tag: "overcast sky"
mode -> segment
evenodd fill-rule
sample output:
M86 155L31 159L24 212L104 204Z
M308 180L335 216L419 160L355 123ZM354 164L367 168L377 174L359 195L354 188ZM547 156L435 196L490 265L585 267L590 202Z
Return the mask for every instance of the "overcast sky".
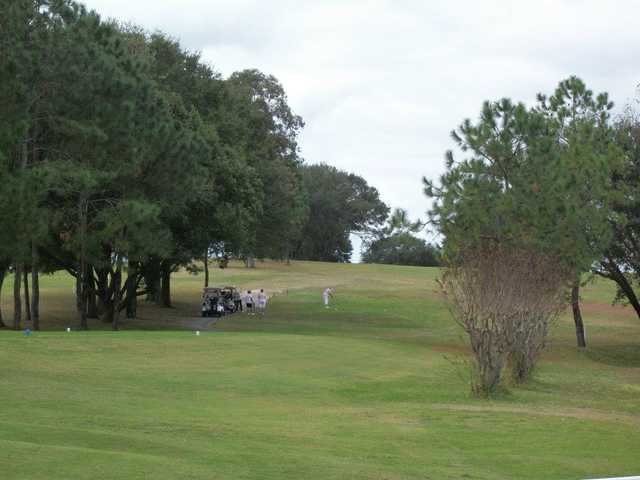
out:
M278 77L288 93L290 105L307 123L301 139L302 154L308 163L324 162L366 177L390 206L407 208L413 217L424 217L429 205L422 193L421 176L436 177L444 171L443 153L453 146L448 133L466 117L476 118L483 100L505 97L532 102L537 92L551 92L559 80L575 73L595 91L608 91L619 108L634 99L640 78L640 0L554 0L398 1L173 0L88 0L84 3L104 16L139 24L150 30L159 29L179 39L186 48L200 51L204 59L225 76L237 70L254 67Z

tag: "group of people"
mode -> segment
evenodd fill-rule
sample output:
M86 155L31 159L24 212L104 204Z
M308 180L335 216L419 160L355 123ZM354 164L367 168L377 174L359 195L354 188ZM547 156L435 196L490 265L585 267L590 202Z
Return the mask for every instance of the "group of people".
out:
M251 290L247 290L242 296L242 308L241 310L246 312L250 315L254 315L257 313L264 314L266 310L268 298L263 289L261 289L256 293L253 294Z
M244 312L250 315L260 314L264 315L266 311L268 300L267 295L262 288L254 293L252 290L246 290L243 294L231 287L224 288L226 289L210 288L212 289L205 288L205 292L203 295L203 316L212 315L221 316L227 313ZM330 299L334 298L335 289L332 287L326 287L322 293L322 297L325 308L330 308Z
M252 291L248 290L243 294L241 296L241 304L239 304L237 310L246 312L250 315L254 315L257 313L264 314L266 310L268 298L263 289L261 289L256 293L252 293ZM328 287L323 290L322 296L325 308L329 308L330 299L334 297L335 289L332 287Z

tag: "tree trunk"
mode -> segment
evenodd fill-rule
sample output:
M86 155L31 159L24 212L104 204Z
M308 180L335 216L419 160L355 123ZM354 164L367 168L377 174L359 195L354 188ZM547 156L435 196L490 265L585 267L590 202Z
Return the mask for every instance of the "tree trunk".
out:
M247 268L255 268L255 259L253 255L251 254L247 255L246 255L244 260L246 269Z
M577 343L578 347L582 348L586 348L586 339L584 326L579 303L579 298L580 280L578 279L574 284L571 291L571 301L576 332Z
M21 285L23 279L24 265L16 261L15 267L14 290L14 330L21 330L22 312ZM20 169L24 171L27 167L28 163L28 146L29 140L27 132L22 145L22 152L20 165ZM27 219L24 216L22 203L20 203L19 212L19 217L21 221L26 223ZM20 187L20 197L24 198L24 182L21 182Z
M22 264L16 263L15 267L14 290L14 330L21 330L22 305L21 300L21 296Z
M117 260L116 269L114 273L113 284L113 305L112 328L114 330L118 330L119 328L120 305L121 299L122 275L122 262L121 255L117 253Z
M204 286L205 288L209 287L209 267L208 262L209 256L209 252L208 247L205 251L204 256L204 269L205 277Z
M152 278L152 282L148 296L149 300L153 302L157 305L162 305L161 292L161 276L157 275Z
M98 305L98 313L100 321L104 323L113 324L115 287L116 273L112 268L94 268L96 276L96 294Z
M90 318L95 319L99 318L99 312L97 302L96 286L93 277L93 275L89 275L88 282L89 290L88 288L87 311L87 317Z
M110 311L110 301L109 278L109 270L104 268L96 269L94 268L96 275L96 284L95 282L96 289L95 293L97 302L98 316L104 323L111 323L112 319Z
M3 319L2 310L1 299L2 295L2 288L4 281L4 279L6 274L6 270L4 266L0 266L0 328L5 328L6 326Z
M632 286L614 262L606 262L606 268L609 273L606 277L615 281L618 285L620 289L624 294L631 305L634 309L638 318L640 318L640 303L634 291Z
M163 262L161 273L161 306L168 308L172 308L170 283L171 277L171 265L167 262Z
M136 268L130 263L129 270L126 282L126 295L125 299L126 305L126 317L130 319L136 318L137 314L137 298L138 276L138 272Z
M32 317L31 316L31 308L29 290L29 273L26 267L25 267L23 272L24 292L25 317L25 322L31 322Z
M81 315L82 303L82 292L80 275L78 274L75 278L75 284L76 306L76 310L78 317L79 319Z
M87 301L88 297L87 293L87 278L86 245L87 221L87 203L83 195L81 195L78 206L80 229L80 256L79 263L80 267L79 272L80 280L79 285L80 289L79 302L80 327L83 331L88 329L87 318Z
M31 302L30 315L33 321L32 328L36 331L40 330L40 318L39 303L40 299L39 284L39 253L37 245L31 240L31 286L32 290L31 295ZM31 165L36 165L39 159L39 151L38 147L39 135L39 119L40 115L39 102L35 101L34 107L31 152ZM25 292L25 297L28 295Z
M153 257L146 263L144 271L144 276L147 294L146 297L146 301L153 302L159 305L161 304L160 299L160 270L161 262L157 257Z
M39 284L39 254L37 246L32 243L32 284L31 307L31 313L33 322L32 326L34 330L40 330L39 299L40 301Z

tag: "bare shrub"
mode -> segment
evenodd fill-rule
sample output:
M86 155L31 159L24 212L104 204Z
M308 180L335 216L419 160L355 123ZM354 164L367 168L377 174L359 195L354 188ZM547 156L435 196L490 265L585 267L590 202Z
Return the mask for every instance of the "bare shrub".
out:
M454 318L468 334L475 359L477 374L471 390L478 395L490 395L500 386L503 370L509 362L515 379L520 382L529 377L544 347L550 324L566 305L565 294L570 272L562 263L530 249L503 246L495 243L463 251L444 271L440 283Z

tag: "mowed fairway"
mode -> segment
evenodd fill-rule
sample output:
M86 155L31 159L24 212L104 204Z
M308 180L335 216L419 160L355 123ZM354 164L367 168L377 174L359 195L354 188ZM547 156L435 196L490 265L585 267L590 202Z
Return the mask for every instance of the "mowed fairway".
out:
M213 282L278 291L265 317L233 315L213 325L197 316L202 278L181 273L174 276L174 309L164 310L141 303L139 320L124 323L122 332L112 332L94 320L91 331L66 333L63 328L74 323L72 281L64 275L42 278L43 328L51 330L24 337L20 332L0 331L0 479L572 479L640 474L640 322L629 309L609 306L614 287L604 282L590 284L583 293L589 347L585 353L576 349L571 319L567 316L553 329L551 342L533 382L491 401L470 398L463 362L469 352L462 331L452 322L436 287L437 269L300 262L295 264L259 263L257 269L215 270ZM321 306L321 288L331 285L337 288L335 303L328 311ZM5 319L11 318L11 282L5 284L2 301Z

